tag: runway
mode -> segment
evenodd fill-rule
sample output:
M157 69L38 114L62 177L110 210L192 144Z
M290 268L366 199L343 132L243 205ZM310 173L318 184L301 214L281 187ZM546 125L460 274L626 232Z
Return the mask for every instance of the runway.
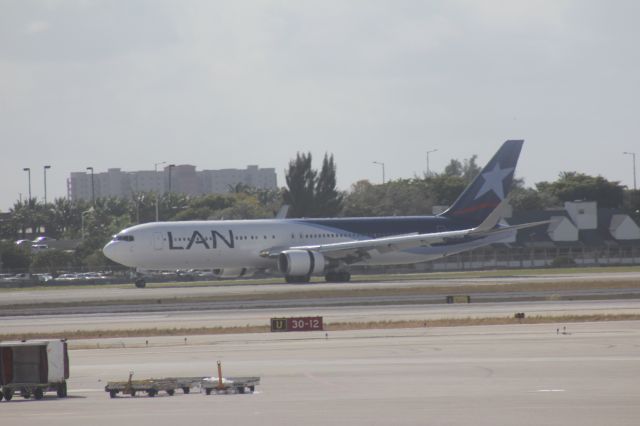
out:
M512 317L515 312L524 312L528 316L544 315L549 316L608 314L640 314L640 299L635 299L622 300L568 301L463 304L391 305L321 307L260 309L232 309L192 311L135 312L94 314L10 316L4 317L0 323L0 333L46 333L82 330L124 330L128 329L222 327L257 325L269 325L269 318L284 316L323 316L325 323L394 321L403 320L430 320L448 318L479 318Z
M440 304L448 294L469 290L475 302L505 302L538 300L640 298L640 272L600 272L576 274L554 274L530 276L439 279L423 279L377 282L371 281L334 284L326 283L315 283L306 285L266 284L260 281L238 284L231 282L196 285L180 284L142 289L127 287L100 286L76 288L49 288L22 290L4 290L0 292L0 316L48 314L96 314L118 312L162 312L171 311L243 309L275 309L375 305Z
M42 401L16 399L0 403L3 423L14 425L46 424L67 426L128 424L147 425L203 424L318 425L408 425L423 424L446 425L636 425L640 414L638 378L640 374L640 329L637 322L568 324L565 334L556 334L556 324L332 332L326 339L323 333L202 336L198 344L178 345L171 338L152 347L111 349L71 350L70 355L72 377L69 382L70 399L59 400L52 396ZM212 375L216 360L222 360L226 375L259 375L263 381L254 395L207 395L199 394L111 399L103 390L107 380L125 379L131 369L137 377Z
M554 282L560 283L594 281L610 282L631 280L640 284L640 272L617 272L613 273L599 272L600 273L548 274L502 277L435 279L407 279L395 281L371 281L340 283L331 283L319 282L311 284L264 284L257 280L253 283L233 284L232 280L218 284L214 282L206 286L194 286L187 283L178 283L170 287L148 287L144 289L137 289L132 286L120 287L101 285L89 287L83 286L78 289L71 287L32 288L27 290L17 289L5 290L1 291L0 307L21 304L30 304L64 302L116 301L121 300L151 300L161 298L191 297L198 298L213 296L232 296L256 293L287 293L292 291L301 292L328 291L374 289L436 287L457 287L469 285L494 285L519 283Z

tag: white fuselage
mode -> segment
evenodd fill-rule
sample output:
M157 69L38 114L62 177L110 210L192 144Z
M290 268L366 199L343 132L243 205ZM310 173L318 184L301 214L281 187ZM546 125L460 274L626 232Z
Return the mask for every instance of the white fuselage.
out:
M322 227L317 224L283 219L267 219L263 220L162 222L142 224L124 230L103 248L105 255L116 262L142 270L203 269L228 268L275 269L276 259L266 256L260 256L263 252L302 246L328 244L367 239L371 237L334 228ZM405 251L395 251L383 254L375 253L359 264L405 264L430 260L499 241L505 236L488 240L489 237L451 245L418 248Z

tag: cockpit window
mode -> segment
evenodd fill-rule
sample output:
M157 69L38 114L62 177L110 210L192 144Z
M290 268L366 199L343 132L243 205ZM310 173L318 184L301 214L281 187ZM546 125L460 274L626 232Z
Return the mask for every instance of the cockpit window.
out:
M134 237L131 235L115 235L113 239L115 241L125 241L130 242L134 241Z

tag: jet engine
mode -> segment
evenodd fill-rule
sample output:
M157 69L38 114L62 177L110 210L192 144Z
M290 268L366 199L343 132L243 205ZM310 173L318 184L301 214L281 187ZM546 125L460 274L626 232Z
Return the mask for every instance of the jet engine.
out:
M325 269L326 264L324 256L320 253L309 250L288 250L281 252L278 258L278 267L281 273L285 274L287 276L307 276L315 274L323 274Z

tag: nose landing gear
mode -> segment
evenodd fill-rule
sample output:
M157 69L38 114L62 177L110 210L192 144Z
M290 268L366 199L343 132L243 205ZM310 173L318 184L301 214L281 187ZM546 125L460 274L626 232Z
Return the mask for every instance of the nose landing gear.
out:
M145 288L146 286L146 280L142 272L140 271L136 271L135 273L131 271L130 277L133 281L134 284L136 288Z

